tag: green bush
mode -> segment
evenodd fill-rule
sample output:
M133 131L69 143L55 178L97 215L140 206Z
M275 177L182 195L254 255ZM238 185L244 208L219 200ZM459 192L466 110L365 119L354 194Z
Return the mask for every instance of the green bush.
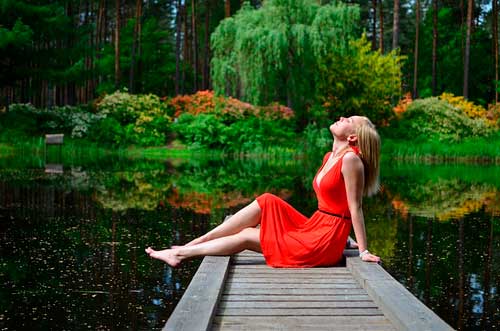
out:
M103 117L90 112L82 107L75 107L67 106L50 109L38 109L30 104L11 104L7 112L0 116L0 122L5 127L15 131L15 135L40 136L49 133L63 133L75 138L82 138L86 137L91 127ZM16 122L15 129L11 124Z
M376 125L380 125L392 116L392 104L396 103L401 95L401 63L404 58L396 51L392 51L386 54L371 51L371 45L364 34L359 40L350 41L349 45L348 54L341 56L334 54L321 58L322 64L319 68L317 75L318 94L317 98L324 110L312 108L313 119L319 122L325 119L333 120L341 116L361 115L369 117Z
M113 119L115 121L108 121L97 126L96 131L98 131L108 128L112 129L111 133L100 133L97 135L107 143L122 144L126 143L147 146L155 146L164 144L169 130L171 119L168 113L168 107L167 103L161 101L159 97L151 94L145 95L132 95L126 92L117 91L105 97L97 104L97 113L104 117ZM117 125L122 127L118 130Z
M187 113L181 115L173 126L173 130L178 134L178 138L184 143L194 148L200 148L204 147L209 148L219 148L224 145L224 131L226 127L212 114L199 114L197 116Z
M447 102L436 97L416 100L409 105L407 111L403 113L401 118L385 132L391 136L397 138L402 138L410 140L428 140L451 141L458 141L467 137L476 137L487 136L493 132L492 128L488 125L484 119L472 119L468 117L461 111Z
M180 115L176 123L173 124L172 128L182 142L192 148L201 148L220 149L229 152L234 152L249 151L257 149L263 149L276 145L285 146L294 140L295 134L291 127L290 121L284 120L271 120L252 116L227 123L224 118L219 117L215 114L202 114L196 115L185 113Z
M111 117L107 117L98 122L91 130L91 139L100 142L110 142L115 143L120 145L126 143L126 135L124 127L115 119Z
M305 129L302 134L302 138L304 146L304 151L313 154L320 154L331 147L332 141L332 136L328 128L323 127L319 127L315 124L309 124Z

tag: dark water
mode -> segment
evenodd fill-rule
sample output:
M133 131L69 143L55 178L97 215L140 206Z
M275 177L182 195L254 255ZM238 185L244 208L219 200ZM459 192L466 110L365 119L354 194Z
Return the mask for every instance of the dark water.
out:
M198 156L162 161L150 161L103 157L65 159L62 173L47 173L44 161L39 158L16 155L5 155L0 158L0 282L0 329L18 330L75 329L127 329L138 330L161 329L188 284L200 260L189 261L180 268L172 269L157 261L149 260L143 249L150 245L158 248L185 242L215 226L228 214L233 213L263 192L272 192L283 197L305 214L311 214L317 207L310 183L321 160L268 159L264 160L215 160ZM388 271L451 325L462 330L497 330L499 325L500 245L500 170L494 166L420 165L385 162L382 171L382 192L364 203L370 249L381 256Z

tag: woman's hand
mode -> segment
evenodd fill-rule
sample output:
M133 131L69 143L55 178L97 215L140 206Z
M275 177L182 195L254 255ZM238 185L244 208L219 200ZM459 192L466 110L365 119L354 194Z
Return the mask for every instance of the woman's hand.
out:
M377 256L370 253L367 253L362 256L361 257L362 261L367 262L373 262L380 263L381 260L380 257Z

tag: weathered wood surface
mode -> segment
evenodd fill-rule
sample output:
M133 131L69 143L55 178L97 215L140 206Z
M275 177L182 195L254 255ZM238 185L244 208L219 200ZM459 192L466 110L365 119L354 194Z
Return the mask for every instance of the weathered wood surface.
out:
M365 290L360 285L346 267L321 268L280 269L267 267L261 254L246 251L237 255L232 259L226 283L212 326L212 330L358 330L396 330Z
M419 331L423 330L442 331L453 330L449 325L440 318L414 296L378 264L363 263L359 258L347 258L347 269L351 271L354 276L375 302L396 327L399 330L412 330Z
M46 164L45 167L45 173L52 174L62 174L63 172L63 165L61 164Z
M64 134L46 134L45 137L45 143L48 145L59 145L63 144Z
M245 251L229 259L218 257L206 258L163 330L263 330L420 330L453 330L448 325L417 299L383 269L380 265L362 262L355 251L345 250L346 265L332 268L309 268L291 269L271 268L267 266L261 254ZM218 259L219 266L209 264L210 268L204 267L205 261L210 259ZM203 276L197 276L201 272Z
M230 257L222 257L206 256L203 261L181 299L163 329L165 331L203 331L210 330L210 326L225 282L229 265Z

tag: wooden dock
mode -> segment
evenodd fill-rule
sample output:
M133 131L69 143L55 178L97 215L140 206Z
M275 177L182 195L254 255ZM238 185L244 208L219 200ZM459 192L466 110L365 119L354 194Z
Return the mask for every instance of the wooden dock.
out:
M267 267L262 254L246 251L232 257L205 257L188 288L163 329L168 331L227 330L251 330L255 331L278 330L432 330L444 331L453 329L417 299L378 264L362 262L357 255L357 250L345 250L346 261L344 266L324 268L283 269Z

